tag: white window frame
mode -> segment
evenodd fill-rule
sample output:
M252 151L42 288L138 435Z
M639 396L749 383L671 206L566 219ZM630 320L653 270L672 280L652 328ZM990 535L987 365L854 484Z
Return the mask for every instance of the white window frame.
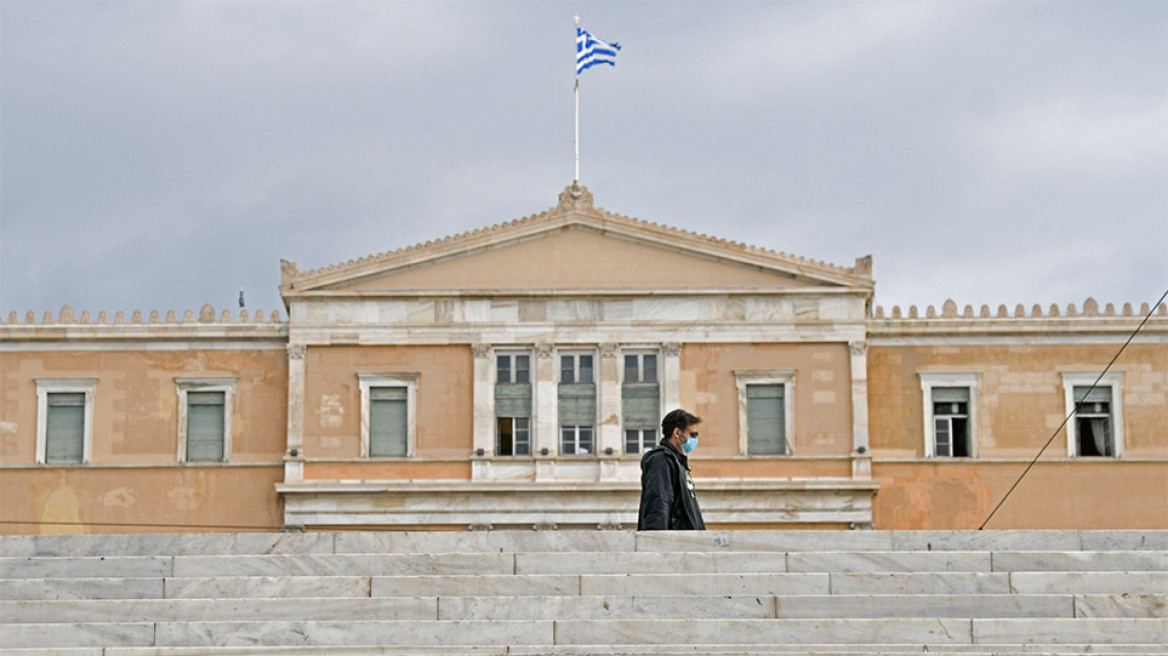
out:
M968 423L970 447L970 458L976 458L980 455L978 432L978 401L981 372L918 372L922 391L924 431L924 452L926 458L944 457L949 460L950 456L937 456L933 400L933 388L958 387L968 388L970 397L968 410L969 418Z
M632 381L625 380L625 356L638 356L638 371L643 379L644 364L643 355L654 355L656 359L656 379L655 383L658 387L658 410L659 418L656 424L652 429L653 437L647 445L649 449L654 448L662 438L660 424L664 414L666 389L664 378L664 353L660 347L631 345L620 350L618 364L619 369L618 380L618 387L622 395L620 400L623 404L623 384L628 383L637 384L646 382L642 380ZM622 408L620 415L620 433L621 439L620 446L622 455L640 457L645 452L630 453L627 449L627 440L626 431L631 430L643 431L651 429L636 429L626 428L624 423L625 419Z
M557 384L563 384L566 382L562 380L563 375L562 358L567 357L573 357L574 374L577 379L566 384L588 383L595 384L599 386L598 375L599 358L595 350L583 349L569 349L557 352L556 357L556 378ZM588 381L579 381L580 363L580 356L592 356L592 380Z
M1069 458L1105 458L1105 456L1078 456L1076 452L1077 436L1077 427L1075 418L1072 414L1075 409L1074 394L1074 387L1089 387L1099 378L1098 387L1111 387L1111 414L1114 445L1114 458L1121 458L1124 452L1123 389L1123 372L1109 372L1100 379L1100 372L1062 372L1062 383L1064 390L1064 415L1070 417L1066 424L1067 446L1067 454Z
M80 464L91 463L92 447L93 405L98 378L60 378L58 379L36 379L38 408L37 413L36 460L37 464L65 465L79 463L47 463L47 431L48 393L85 393L82 460Z
M188 404L187 392L224 392L224 425L223 429L224 449L222 462L229 462L232 454L233 412L233 403L234 389L237 381L237 377L176 377L175 381L178 398L177 458L178 462L187 462ZM212 464L212 461L195 461L199 464Z
M499 380L499 372L498 361L499 357L512 357L511 365L512 379L517 370L515 366L515 356L528 356L528 375L529 379L527 383L533 385L533 395L536 381L536 377L537 359L534 353L528 349L499 349L492 353L492 380L495 385L502 384L525 384L523 383L518 383L514 380L501 383Z
M374 387L404 387L407 391L407 449L405 458L416 458L416 394L419 377L419 373L375 372L359 372L357 376L360 390L361 416L361 458L370 458L370 416L371 412L370 399L370 389ZM399 459L392 457L383 457L389 459ZM384 458L378 455L377 460Z
M555 355L556 369L557 399L559 391L558 385L590 384L594 385L594 394L593 403L596 410L589 424L579 425L567 425L563 423L562 416L557 418L557 449L558 455L565 455L563 431L570 428L573 432L574 445L577 452L568 457L594 457L598 455L599 425L599 396L600 392L599 373L600 360L595 349L587 349L571 348L557 351ZM592 446L589 454L580 454L578 450L579 446L580 428L589 428L592 433ZM590 381L580 381L580 356L590 356L592 360L592 374ZM575 380L568 382L563 381L563 372L562 359L567 357L573 358L573 372Z
M738 397L739 454L743 456L754 457L777 457L784 458L794 455L796 451L795 447L794 396L796 376L796 370L772 370L768 371L734 371ZM784 413L785 435L787 453L780 455L749 454L749 441L747 385L782 385L784 394Z

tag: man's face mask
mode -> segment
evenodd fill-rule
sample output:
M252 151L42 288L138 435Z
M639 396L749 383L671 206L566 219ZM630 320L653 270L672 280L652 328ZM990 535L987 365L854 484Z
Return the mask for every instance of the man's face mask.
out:
M688 435L686 441L681 445L683 453L688 454L695 450L698 445L698 433L695 432Z

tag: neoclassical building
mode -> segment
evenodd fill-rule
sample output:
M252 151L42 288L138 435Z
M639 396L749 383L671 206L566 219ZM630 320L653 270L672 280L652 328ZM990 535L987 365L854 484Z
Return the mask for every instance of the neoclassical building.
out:
M485 229L308 272L283 261L281 287L288 319L262 313L132 316L10 315L0 327L0 484L4 532L204 530L208 527L610 529L636 526L640 454L657 442L660 416L682 406L704 418L692 464L707 525L724 528L977 528L1053 434L1054 441L991 521L989 528L1168 528L1168 308L1157 309L1107 375L1099 376L1150 308L1060 307L884 309L875 306L871 257L836 266L619 216L596 207L587 188L570 186L547 212Z

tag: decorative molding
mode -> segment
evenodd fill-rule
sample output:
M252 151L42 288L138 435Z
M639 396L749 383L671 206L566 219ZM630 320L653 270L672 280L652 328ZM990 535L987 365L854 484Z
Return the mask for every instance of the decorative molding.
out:
M667 342L662 344L662 350L665 355L668 356L676 357L680 355L682 348L682 344L677 342Z
M599 345L600 353L602 357L615 357L619 354L620 347L619 343L613 342L604 342Z
M854 357L862 357L867 354L868 344L866 341L853 341L848 343L850 354Z
M474 358L487 358L490 356L492 348L490 344L479 343L471 344L472 353Z
M539 343L534 346L538 357L542 359L551 358L554 354L556 349L556 345L551 343Z
M295 360L304 360L306 353L307 345L303 344L288 344L287 351L290 359Z
M557 209L563 211L594 211L595 209L592 193L586 187L582 186L577 183L567 186L560 194Z

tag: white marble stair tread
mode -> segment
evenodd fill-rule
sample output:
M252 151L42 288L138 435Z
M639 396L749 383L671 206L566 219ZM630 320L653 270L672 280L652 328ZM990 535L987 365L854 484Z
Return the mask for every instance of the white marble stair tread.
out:
M56 556L61 557L105 556L162 556L185 555L303 553L334 553L336 533L316 533L274 532L270 533L238 533L192 534L177 533L155 534L46 535L0 537L0 557Z
M1056 594L1065 593L1088 594L1161 594L1168 589L1168 572L1134 572L1009 572L1011 591L1024 594Z
M164 580L164 595L157 598L176 599L272 598L366 598L370 596L371 576L213 576L201 577L168 578Z
M554 645L555 633L552 621L390 621L297 621L227 622L162 622L155 624L155 646L211 646L220 647L262 645L310 645L321 646L344 645L519 645Z
M732 620L562 620L555 623L556 644L660 644L674 642L697 645L724 644L729 640L742 644L803 644L810 643L873 644L906 642L943 645L988 643L1005 644L1110 643L1164 645L1168 636L1168 619L1072 619L1050 618L1011 619L850 619Z
M0 580L4 579L69 577L120 577L124 578L173 576L174 558L170 556L105 556L103 557L20 557L0 558Z
M339 554L380 553L494 553L549 552L575 553L580 552L631 552L635 550L637 534L631 531L534 531L500 530L464 532L404 531L368 532L342 532L335 535L335 552Z
M174 577L219 576L315 576L372 575L513 574L515 554L501 553L482 554L468 553L447 554L439 553L404 553L400 554L345 554L327 555L311 554L254 556L174 556Z
M680 617L757 619L766 618L794 619L819 618L905 618L1040 617L1075 617L1075 604L1072 595L858 595L786 596L753 595L665 596L648 594L632 596L609 595L570 597L439 597L439 619L517 620L524 619L675 619ZM1133 604L1126 616L1151 617L1153 602L1149 600L1143 614L1136 614L1138 607Z
M1168 551L1154 550L1140 551L1089 551L1067 552L991 552L992 571L1016 571L1023 572L1046 571L1130 571L1159 572L1168 571Z
M102 578L56 578L0 579L0 600L105 599L151 599L162 598L164 594L164 578Z
M112 645L127 646L155 646L155 624L151 622L101 622L96 623L44 624L40 623L26 624L0 624L0 644L4 649L62 647L72 648L89 647L100 647Z
M236 621L263 621L293 618L300 620L434 620L438 618L438 598L301 598L284 599L176 599L81 601L34 601L0 602L0 624L130 622Z

